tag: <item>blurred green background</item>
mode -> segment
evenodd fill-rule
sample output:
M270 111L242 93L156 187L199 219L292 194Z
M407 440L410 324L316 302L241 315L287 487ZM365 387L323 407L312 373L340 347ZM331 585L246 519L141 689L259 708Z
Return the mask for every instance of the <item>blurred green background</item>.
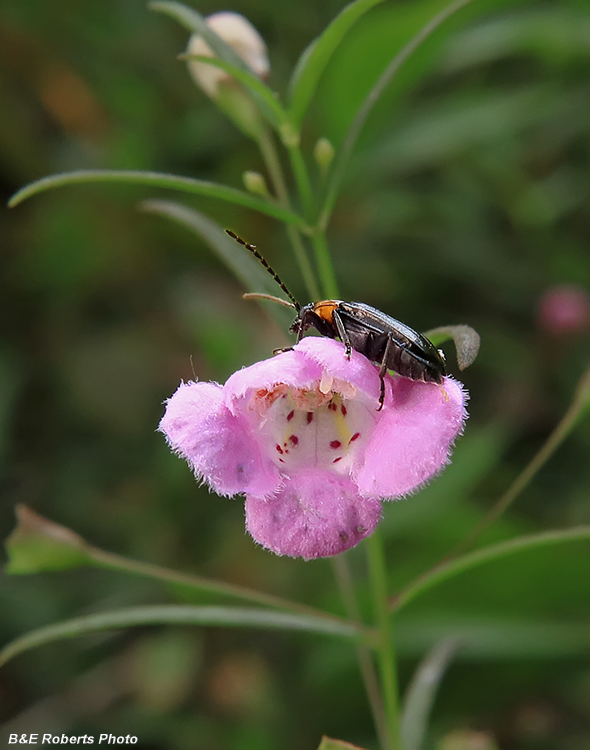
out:
M590 289L590 9L587 0L516 2L481 0L456 16L413 58L372 114L352 163L328 234L344 299L360 299L422 330L450 323L469 323L483 335L480 357L462 377L471 393L471 419L449 469L418 496L385 507L384 521L392 592L434 563L462 538L532 457L567 408L577 381L590 362L588 326L555 332L539 316L540 299L559 283ZM96 543L121 554L270 591L343 613L330 563L287 560L258 549L244 532L242 502L208 495L155 431L166 399L184 378L224 380L233 370L267 356L289 339L253 304L240 300L243 290L200 240L179 227L136 210L139 199L174 194L129 187L75 186L38 196L11 211L1 208L0 391L1 526L4 537L12 530L14 504L20 501ZM143 749L263 750L316 748L322 732L374 749L371 719L351 646L321 637L216 629L146 628L57 643L21 656L0 670L0 715L3 731L136 734ZM242 171L262 168L257 151L194 85L178 56L188 35L171 20L148 11L143 0L0 0L0 176L3 205L19 187L46 174L78 168L147 169L193 176L241 187ZM525 553L475 570L426 594L400 616L398 631L402 685L428 647L448 633L461 634L465 644L448 672L435 708L429 748L454 728L488 729L504 750L588 750L590 743L590 548L579 542L551 550ZM338 145L362 98L411 30L441 7L440 1L387 2L367 15L346 39L326 72L306 123L304 146L309 154L320 135ZM81 570L64 573L0 578L0 638L3 643L29 629L68 617L141 603L209 600L115 573ZM590 522L590 423L585 420L485 540ZM283 93L297 56L343 6L338 1L241 0L230 8L248 16L270 45L271 86ZM300 299L306 298L281 225L252 212L204 199L177 196L258 245ZM362 592L365 584L364 554L359 548L348 554ZM212 0L197 7L204 14L229 8Z

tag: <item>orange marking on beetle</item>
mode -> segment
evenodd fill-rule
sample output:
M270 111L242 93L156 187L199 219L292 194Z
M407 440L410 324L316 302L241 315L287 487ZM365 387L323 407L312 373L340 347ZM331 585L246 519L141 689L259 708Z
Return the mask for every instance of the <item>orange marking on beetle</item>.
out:
M326 300L319 302L315 303L313 310L318 316L329 323L333 323L333 314L335 309L339 306L339 302L334 300Z

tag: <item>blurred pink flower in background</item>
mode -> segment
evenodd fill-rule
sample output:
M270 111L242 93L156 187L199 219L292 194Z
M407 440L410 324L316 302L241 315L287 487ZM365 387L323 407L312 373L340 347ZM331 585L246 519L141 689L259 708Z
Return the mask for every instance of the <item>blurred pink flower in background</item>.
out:
M571 284L564 284L550 287L541 298L538 310L538 323L541 329L552 335L571 334L580 332L588 328L590 321L590 297L585 289L577 285Z
M452 444L464 426L466 394L460 384L447 376L441 385L419 382L387 374L384 407L379 411L380 378L376 367L355 350L348 361L343 343L319 337L307 337L291 350L233 373L224 386L206 382L186 382L169 400L160 427L172 449L187 460L196 475L222 496L245 494L246 527L255 540L273 552L307 559L334 555L354 546L371 533L380 519L382 499L397 498L415 491L448 463Z

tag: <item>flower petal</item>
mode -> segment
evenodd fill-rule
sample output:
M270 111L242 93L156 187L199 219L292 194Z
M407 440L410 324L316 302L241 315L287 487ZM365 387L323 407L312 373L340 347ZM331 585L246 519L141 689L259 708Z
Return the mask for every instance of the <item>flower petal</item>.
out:
M218 383L191 382L182 385L168 401L166 411L158 429L165 434L172 449L186 459L197 475L202 478L219 494L228 495L250 492L263 497L272 494L281 484L280 473L269 457L263 456L257 443L252 440L241 419L233 415L224 404L223 389Z
M421 382L399 377L394 379L391 407L384 409L367 446L363 465L354 475L361 493L385 498L398 497L413 491L447 465L453 441L462 430L467 415L465 410L466 394L459 383L446 376L442 385Z
M363 355L353 349L350 360L346 357L344 344L339 341L315 336L309 336L302 339L295 347L295 351L304 354L306 359L318 363L322 369L324 379L328 377L334 380L336 391L339 382L349 384L375 404L375 408L379 407L380 384L378 368ZM389 392L388 382L391 378L386 374L386 387Z
M326 470L317 469L295 474L277 496L266 500L248 495L246 499L246 525L249 532L257 542L280 555L286 555L308 559L335 555L354 546L371 533L379 521L381 510L380 500L376 498L362 498L353 483L347 478Z
M258 391L262 389L272 389L279 384L284 384L290 387L299 389L312 388L316 382L321 379L322 372L320 366L314 362L305 358L302 354L294 350L289 350L240 370L231 375L223 388L226 395L226 403L232 412L236 413L236 402L251 391Z

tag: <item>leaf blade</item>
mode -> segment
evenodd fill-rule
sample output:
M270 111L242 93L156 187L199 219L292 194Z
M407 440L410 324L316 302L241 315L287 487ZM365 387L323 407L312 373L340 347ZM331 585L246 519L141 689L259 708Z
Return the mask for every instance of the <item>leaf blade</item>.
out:
M401 734L404 750L421 750L428 727L428 721L439 685L450 662L460 645L460 641L455 638L449 638L435 645L422 661L413 675L405 696L402 713Z
M445 563L441 564L407 586L389 602L395 611L400 610L420 595L437 585L461 573L472 569L481 565L522 551L574 541L590 540L590 525L582 525L571 529L558 530L523 536L493 545L489 545Z
M240 190L219 184L197 179L157 172L128 170L77 170L70 172L57 174L44 177L27 185L12 196L8 204L12 208L32 196L53 188L77 184L108 183L120 183L180 190L187 193L204 195L251 208L272 217L297 226L304 226L305 222L301 217L289 210Z
M33 648L56 641L107 630L145 625L169 624L232 627L259 627L265 629L290 630L350 638L356 638L360 633L353 624L329 622L307 615L302 615L252 608L243 608L215 606L162 605L152 605L84 616L34 630L10 642L0 652L0 667L16 656Z
M291 99L289 114L294 125L299 127L319 81L320 77L330 58L348 31L361 16L373 7L379 4L384 0L357 0L348 5L337 15L320 36L313 40L303 52L297 63L290 83Z
M210 246L234 276L243 283L247 289L258 291L271 295L276 292L276 285L272 278L256 260L232 239L215 222L196 210L171 201L155 200L140 202L140 210L149 213L166 217L196 233ZM275 305L264 305L264 307L284 330L292 323L293 314Z
M347 166L359 136L371 112L383 93L405 63L424 42L450 17L474 0L454 0L434 16L394 55L385 69L365 98L348 129L341 146L336 152L330 173L326 182L319 212L318 225L325 230L328 225Z

